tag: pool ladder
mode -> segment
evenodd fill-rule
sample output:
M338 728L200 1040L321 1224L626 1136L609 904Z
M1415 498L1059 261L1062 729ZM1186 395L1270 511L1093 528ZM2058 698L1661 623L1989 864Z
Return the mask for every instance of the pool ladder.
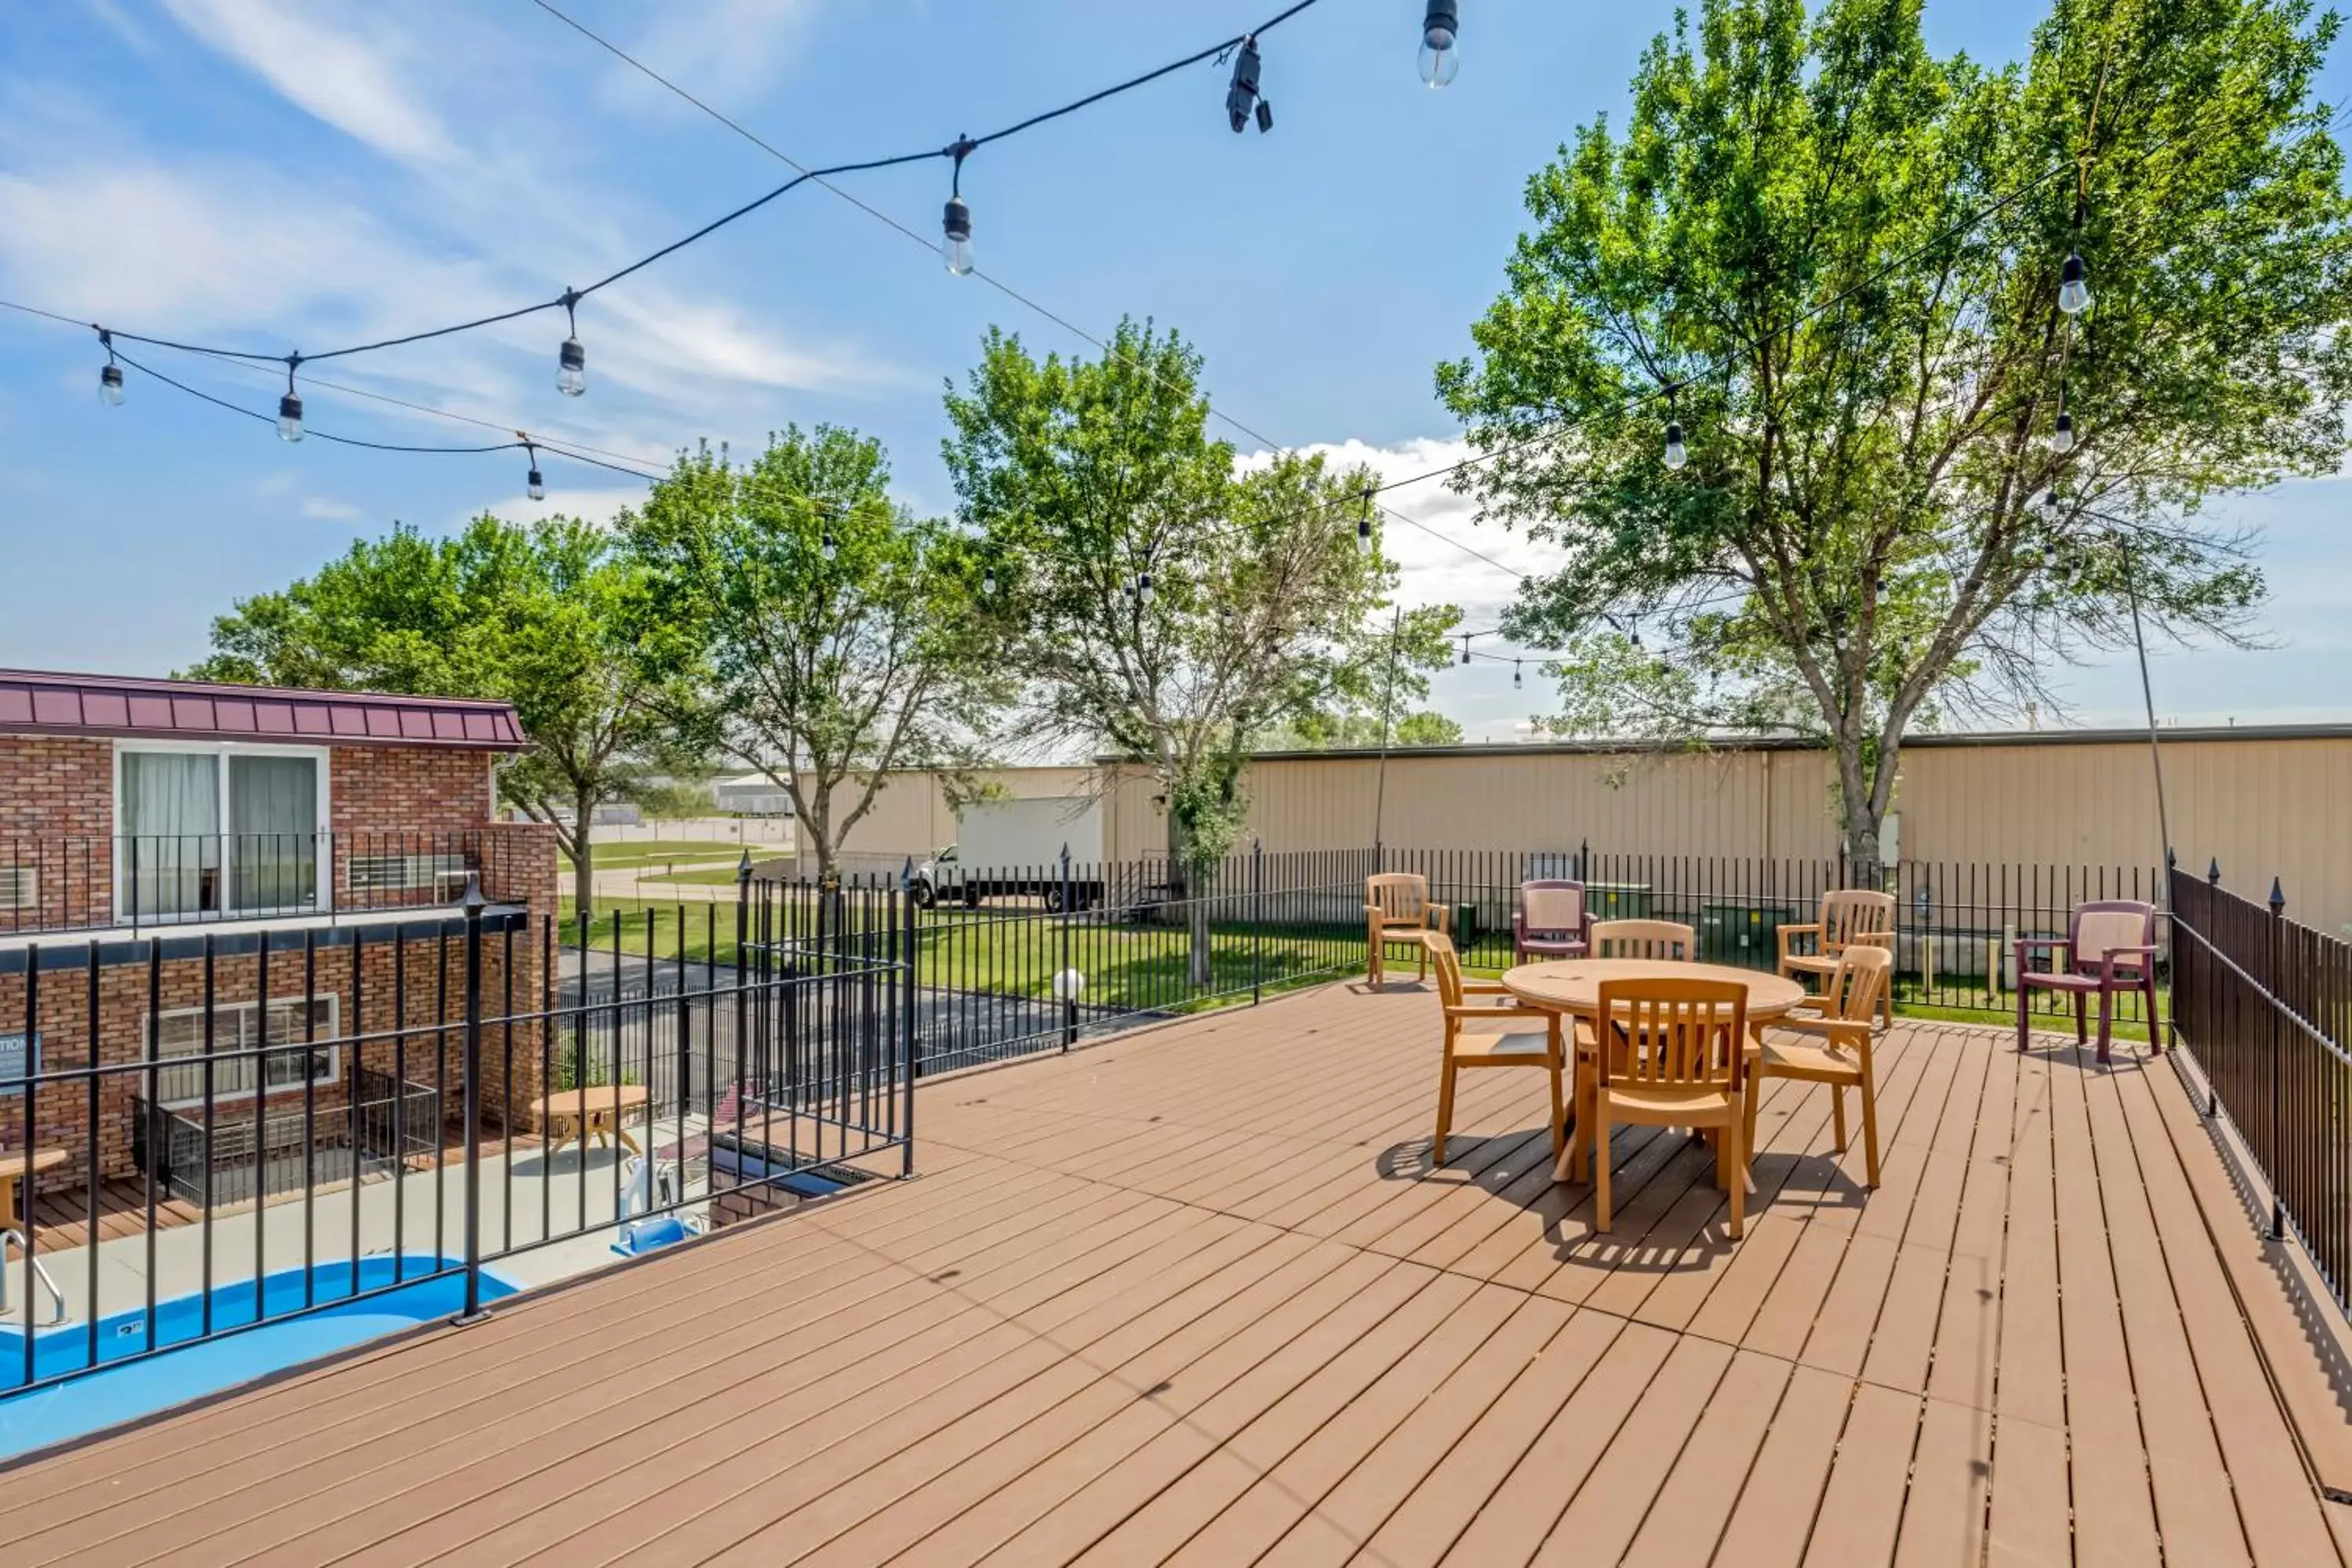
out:
M63 1292L43 1264L32 1255L27 1238L22 1231L11 1228L0 1231L0 1311L6 1310L7 1253L11 1245L25 1253L40 1285L46 1289L53 1307L53 1313L41 1327L53 1326L65 1321L68 1315L68 1305Z

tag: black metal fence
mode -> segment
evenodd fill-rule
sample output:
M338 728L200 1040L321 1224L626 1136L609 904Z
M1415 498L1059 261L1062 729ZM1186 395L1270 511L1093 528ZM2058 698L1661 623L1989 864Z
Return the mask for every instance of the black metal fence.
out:
M2271 1234L2299 1238L2341 1306L2352 1310L2352 1141L2347 1141L2352 1053L2346 1048L2352 1020L2352 944L2289 921L2284 889L2274 879L2267 902L2256 902L2222 889L2217 865L2204 878L2177 868L2170 878L2174 949L2172 1025L2177 1038L2194 1058L2207 1089L2207 1113L2228 1118L2272 1191Z
M103 835L0 835L0 933L27 934L149 928L454 906L472 875L491 899L524 898L532 890L524 884L534 863L520 862L512 835L495 830L390 830Z
M0 1394L48 1384L268 1322L425 1287L460 1317L507 1288L488 1266L536 1251L666 1215L698 1220L730 1194L761 1200L912 1170L913 906L895 889L840 890L827 901L825 941L796 937L782 888L705 916L709 952L666 988L594 990L561 981L554 924L491 910L475 887L457 914L368 926L22 946L0 953L0 1167L18 1209L0 1247L8 1308L0 1318ZM137 1294L100 1256L111 1247L139 1278Z

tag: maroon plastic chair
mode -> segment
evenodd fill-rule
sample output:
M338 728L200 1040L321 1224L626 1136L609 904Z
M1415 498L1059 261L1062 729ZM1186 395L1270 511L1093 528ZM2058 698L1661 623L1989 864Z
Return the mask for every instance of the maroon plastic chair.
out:
M1586 906L1585 887L1580 880L1541 879L1524 882L1513 917L1515 962L1525 962L1531 958L1576 958L1587 956L1590 949L1590 915Z
M2152 1046L2161 1050L2155 975L2157 911L2152 904L2135 900L2098 900L2077 905L2071 913L2067 938L2019 938L2015 944L2019 1050L2028 1048L2030 992L2037 988L2074 994L2078 1046L2086 1041L2086 999L2095 993L2099 997L2098 1060L2109 1060L2114 994L2119 990L2137 990L2145 996ZM2063 949L2063 956L2052 969L2037 971L2028 967L2032 952Z

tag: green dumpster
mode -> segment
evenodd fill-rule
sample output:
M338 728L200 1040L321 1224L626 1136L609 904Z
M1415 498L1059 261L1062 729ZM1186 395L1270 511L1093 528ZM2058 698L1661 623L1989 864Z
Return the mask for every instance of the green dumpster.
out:
M1652 910L1652 890L1649 884L1592 882L1586 885L1586 906L1590 919L1595 921L1649 918Z
M1457 950L1466 952L1474 946L1479 936L1478 907L1475 903L1465 902L1452 906L1450 933Z
M1699 934L1700 956L1702 961L1752 967L1772 967L1777 962L1779 928L1796 920L1795 911L1788 907L1734 903L1713 903L1702 905Z

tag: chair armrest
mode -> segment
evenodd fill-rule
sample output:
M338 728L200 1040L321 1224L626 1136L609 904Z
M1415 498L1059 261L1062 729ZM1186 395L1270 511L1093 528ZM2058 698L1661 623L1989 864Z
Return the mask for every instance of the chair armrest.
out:
M1429 928L1442 933L1450 934L1451 907L1441 903L1432 902L1424 906L1424 917Z
M1800 1033L1828 1038L1834 1044L1867 1046L1871 1032L1870 1021L1819 1016L1791 1015L1776 1021L1778 1026Z
M1817 944L1823 931L1822 924L1817 923L1786 924L1778 927L1779 954L1783 960L1792 955L1792 938L1805 936L1814 938Z
M1513 997L1515 1004L1517 995L1499 981L1471 980L1465 978L1462 988L1465 994L1494 995Z
M2014 949L2014 965L2021 984L2030 970L2029 960L2032 953L2037 951L2051 952L2070 948L2069 938L2053 938L2020 937L2016 939ZM2067 965L2054 962L2050 969L2034 973L2063 973Z
M2021 937L2016 939L2016 946L2021 952L2034 949L2049 950L2068 947L2069 938Z
M1549 1016L1538 1010L1512 1005L1499 1006L1479 1006L1465 1005L1444 1008L1444 1016L1451 1020L1461 1021L1482 1019L1509 1019L1514 1021L1541 1019Z
M2139 968L2147 963L2151 963L2158 950L2153 946L2130 946L2108 949L2102 964L2102 972L2107 978L2114 978L2120 960L2134 960L2133 967Z

